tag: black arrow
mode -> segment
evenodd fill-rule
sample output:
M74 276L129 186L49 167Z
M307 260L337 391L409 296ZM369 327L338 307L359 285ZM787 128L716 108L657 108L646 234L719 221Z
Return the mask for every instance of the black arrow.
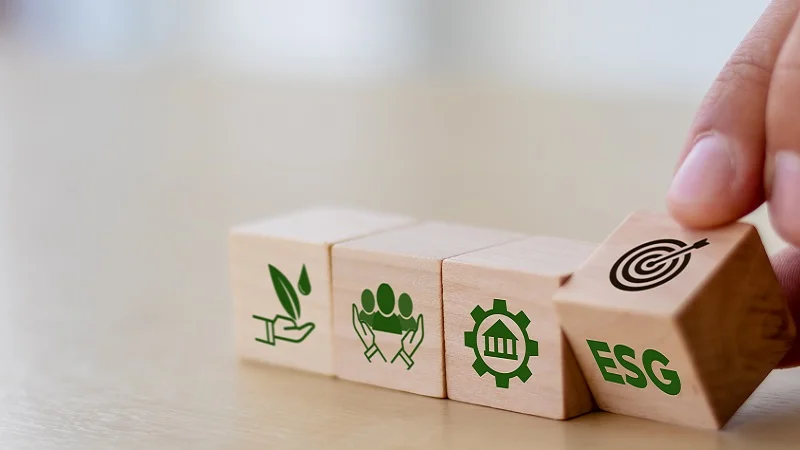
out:
M688 247L686 247L661 257L651 261L646 265L651 266L656 265L668 260L672 259L685 253L687 253L695 249L699 249L708 245L709 245L707 238L698 241Z

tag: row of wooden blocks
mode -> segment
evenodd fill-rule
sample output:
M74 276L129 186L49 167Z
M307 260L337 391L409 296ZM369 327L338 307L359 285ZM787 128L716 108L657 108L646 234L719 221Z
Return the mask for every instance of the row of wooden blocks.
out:
M596 409L683 425L713 428L722 427L777 364L794 340L795 329L757 230L744 222L714 230L698 231L683 229L665 215L635 211L600 245L553 237L530 236L451 223L418 221L404 216L337 208L314 208L234 228L230 234L230 276L235 305L237 350L241 358L434 397L445 398L555 419L568 419Z

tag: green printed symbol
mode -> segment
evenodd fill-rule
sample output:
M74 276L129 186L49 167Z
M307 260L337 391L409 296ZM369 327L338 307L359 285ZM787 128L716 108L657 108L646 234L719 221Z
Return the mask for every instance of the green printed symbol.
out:
M509 388L510 379L516 377L524 384L532 375L528 365L530 357L538 356L538 342L529 338L526 330L531 321L522 310L515 315L508 312L506 300L501 299L494 299L492 309L486 311L478 305L472 310L471 315L475 323L473 330L464 332L465 346L473 349L476 358L472 367L480 377L489 372L495 379L497 388Z
M514 335L502 321L498 319L483 335L485 339L485 345L484 356L507 359L517 360L518 356L516 350L516 343L518 340ZM510 343L511 350L508 349ZM502 352L500 349L502 343Z
M636 351L632 348L623 344L614 345L613 351L607 342L586 339L588 346L597 364L602 376L605 381L622 385L628 385L641 389L646 388L648 384L648 379L660 390L668 395L675 396L681 392L681 382L679 374L675 370L667 369L670 360L660 351L653 349L647 349L642 352L642 369L638 365L636 359ZM661 377L656 376L653 366L654 361L664 366L660 370ZM623 373L625 377L613 370L618 370L617 363L623 367L628 373ZM608 354L610 356L604 356L600 353Z
M416 320L413 316L413 301L407 293L403 293L395 300L394 291L389 284L383 283L377 289L377 297L370 289L365 289L361 295L361 311L359 311L357 305L353 303L352 312L352 318L354 329L366 350L364 354L368 361L373 362L374 355L379 355L383 362L387 361L377 341L375 332L379 333L380 340L386 342L388 337L389 344L399 348L390 362L394 363L399 359L405 363L407 369L411 369L414 364L413 357L420 345L424 337L424 326L423 317L421 313ZM402 336L397 344L397 336ZM396 335L392 340L391 335Z
M305 340L315 328L314 324L310 322L302 325L297 325L301 315L301 308L298 296L293 285L283 273L274 266L269 265L269 271L274 289L281 305L288 316L278 315L271 319L256 315L251 317L264 322L266 333L265 338L254 338L259 342L274 346L277 340L281 340L294 343L299 343ZM298 291L305 297L311 293L311 286L306 267L303 264L298 284Z

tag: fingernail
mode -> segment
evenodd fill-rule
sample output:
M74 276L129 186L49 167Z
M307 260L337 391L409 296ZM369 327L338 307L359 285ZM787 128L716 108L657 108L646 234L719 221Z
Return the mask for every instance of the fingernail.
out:
M783 237L795 243L800 236L800 155L795 151L784 150L777 153L775 157L774 172L770 200L770 209L774 224Z
M675 176L669 190L670 199L675 203L691 205L704 205L713 203L718 200L720 195L728 195L735 180L736 171L734 162L735 154L732 142L726 137L716 134L711 134L699 140L692 149Z

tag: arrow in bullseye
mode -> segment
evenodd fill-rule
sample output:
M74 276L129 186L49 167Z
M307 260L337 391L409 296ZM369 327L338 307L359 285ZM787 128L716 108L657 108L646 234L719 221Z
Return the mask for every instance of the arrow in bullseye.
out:
M653 266L672 259L689 252L695 249L699 249L710 244L706 238L696 242L690 246L683 248L651 261L646 264L648 266Z

